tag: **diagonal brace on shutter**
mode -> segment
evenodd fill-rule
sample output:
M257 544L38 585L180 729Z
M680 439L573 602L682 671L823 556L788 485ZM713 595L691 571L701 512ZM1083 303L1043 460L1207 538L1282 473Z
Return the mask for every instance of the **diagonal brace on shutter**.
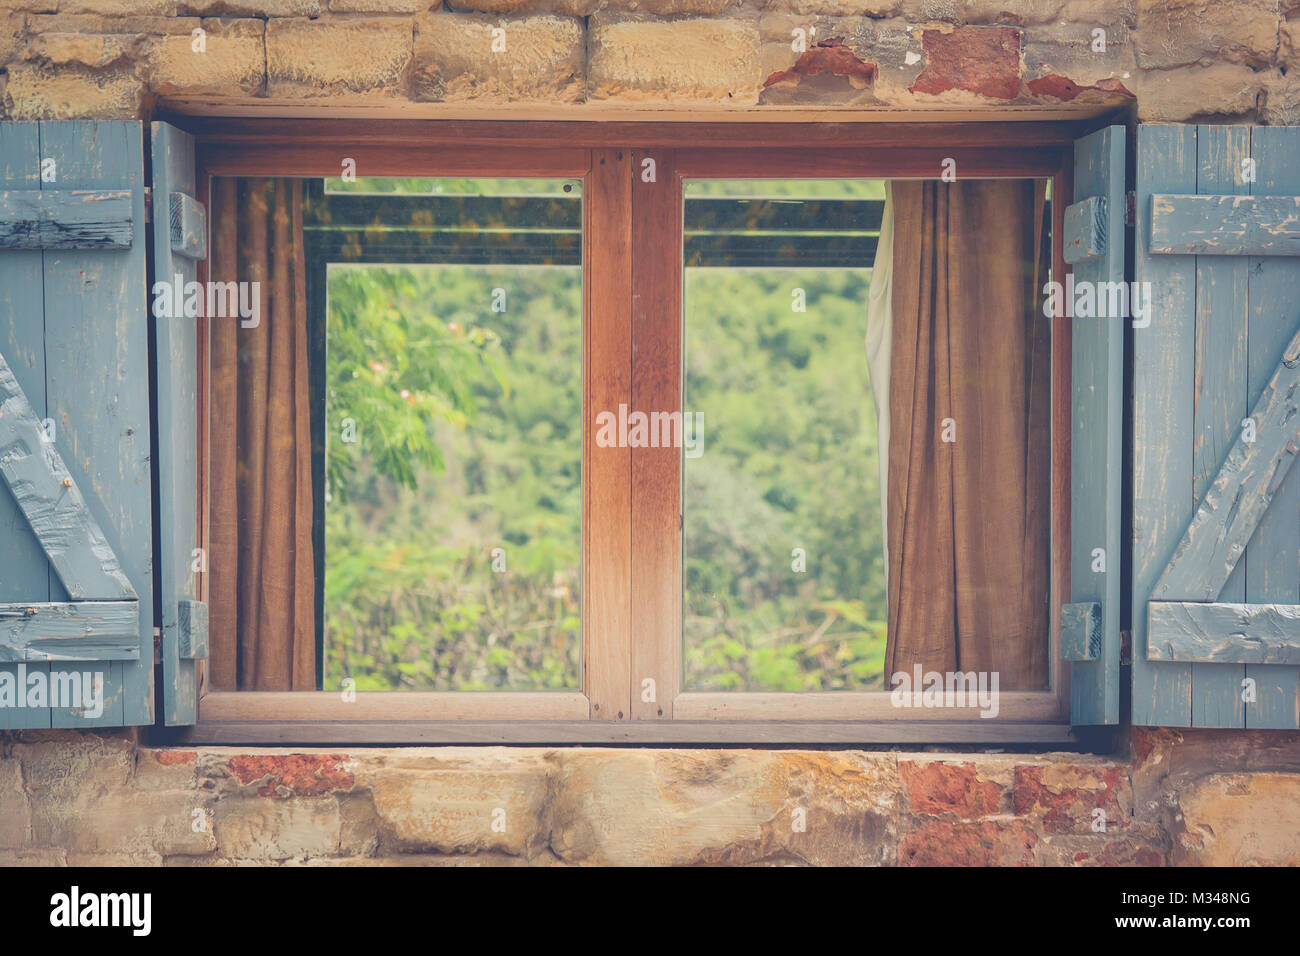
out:
M1148 660L1220 663L1300 663L1300 606L1225 604L1215 603L1300 450L1300 333L1298 329L1252 412L1253 432L1243 429L1203 499L1152 594L1148 608Z
M5 359L0 354L0 472L64 586L73 600L136 600L137 595L53 442L49 437Z

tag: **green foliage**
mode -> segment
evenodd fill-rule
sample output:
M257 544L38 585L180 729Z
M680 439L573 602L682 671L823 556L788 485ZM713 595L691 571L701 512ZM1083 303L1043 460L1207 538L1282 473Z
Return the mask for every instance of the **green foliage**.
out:
M491 330L440 322L427 314L428 283L413 269L350 267L335 270L329 281L330 314L326 427L334 431L327 445L327 479L330 494L346 499L349 480L363 454L377 473L405 487L415 488L417 467L442 472L445 463L434 430L440 420L464 428L477 411L475 387L484 368L491 370L505 388L500 366L491 353L500 342ZM345 421L351 419L357 441L343 439Z
M869 270L690 270L686 273L686 408L704 414L704 454L685 463L685 686L697 690L855 690L881 687L886 623L876 422L863 345ZM807 312L793 312L791 291L805 289ZM795 548L806 553L806 572L793 570Z
M573 689L579 686L581 465L581 270L573 267L399 267L333 266L329 275L325 628L327 689L352 676L361 690ZM686 460L684 475L684 675L689 689L770 690L857 690L881 687L886 624L876 425L864 351L868 270L691 270L687 274L685 409L704 413L704 456ZM357 444L339 441L344 417L355 420ZM805 289L807 312L792 312L791 289ZM472 181L439 180L445 190L483 188ZM493 289L505 290L506 312L492 312ZM806 551L807 571L792 571L794 548ZM735 183L729 195L764 194L752 184ZM431 181L412 181L403 189L432 191ZM506 570L492 569L498 552Z
M346 478L347 498L332 495L326 507L326 687L352 676L360 689L478 690L569 689L578 687L580 538L581 278L578 268L351 267L330 271L328 373L332 388L328 450L333 490L340 470ZM345 410L356 419L359 444L341 446L335 424ZM492 312L494 289L504 290L506 312ZM500 548L506 571L492 569L493 550ZM393 460L408 453L407 470ZM337 454L348 467L334 467Z

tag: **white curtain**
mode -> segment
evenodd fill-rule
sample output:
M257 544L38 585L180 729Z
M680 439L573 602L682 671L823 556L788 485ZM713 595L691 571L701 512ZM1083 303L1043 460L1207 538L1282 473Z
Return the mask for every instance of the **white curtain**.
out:
M873 266L868 297L867 328L865 342L870 381L878 418L878 459L882 538L885 550L884 567L887 579L889 565L888 556L887 482L889 467L890 419L890 375L892 328L891 291L893 244L893 204L890 196L891 184L885 183L886 197L878 245Z

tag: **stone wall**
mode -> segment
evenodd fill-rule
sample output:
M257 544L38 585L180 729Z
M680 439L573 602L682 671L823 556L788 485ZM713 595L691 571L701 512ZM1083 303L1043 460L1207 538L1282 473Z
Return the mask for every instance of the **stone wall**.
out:
M256 111L284 114L349 109L380 115L553 115L578 118L636 109L776 113L792 110L889 112L894 119L937 112L1095 114L1134 104L1143 121L1227 120L1268 123L1300 123L1300 85L1292 69L1300 58L1300 0L0 0L0 116L11 119L148 117L161 106L196 113Z
M240 863L474 865L626 864L1049 865L1300 864L1300 733L1137 730L1125 759L1064 754L924 753L854 751L471 748L363 748L338 751L212 748L195 751L136 747L130 734L103 735L70 731L0 733L0 864L219 865Z

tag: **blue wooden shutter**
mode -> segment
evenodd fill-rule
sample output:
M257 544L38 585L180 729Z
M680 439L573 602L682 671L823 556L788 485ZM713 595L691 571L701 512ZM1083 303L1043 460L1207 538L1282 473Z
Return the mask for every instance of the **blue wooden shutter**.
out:
M1077 725L1116 724L1119 718L1120 584L1124 317L1074 316L1071 320L1071 602L1062 608L1061 633L1062 657L1071 663L1071 723ZM1124 282L1125 129L1112 125L1075 142L1073 202L1064 212L1064 257L1071 266L1075 283L1120 283Z
M1300 478L1292 467L1300 438L1300 128L1213 126L1143 126L1138 129L1135 278L1151 287L1151 325L1133 328L1133 444L1132 697L1134 724L1213 727L1300 728Z
M134 122L0 123L0 412L0 642L0 728L144 725L153 721L152 493L142 125ZM49 696L45 707L21 706L5 699L6 686L29 704L34 688L72 690L74 676L102 679L103 711L92 717L75 701Z
M197 699L196 665L207 653L207 605L198 600L197 583L207 564L199 549L197 433L199 318L154 316L157 399L159 500L159 578L164 724L171 726L195 723ZM207 230L205 208L197 197L194 143L190 135L162 122L151 125L154 281L169 286L197 281L197 264L206 258Z

